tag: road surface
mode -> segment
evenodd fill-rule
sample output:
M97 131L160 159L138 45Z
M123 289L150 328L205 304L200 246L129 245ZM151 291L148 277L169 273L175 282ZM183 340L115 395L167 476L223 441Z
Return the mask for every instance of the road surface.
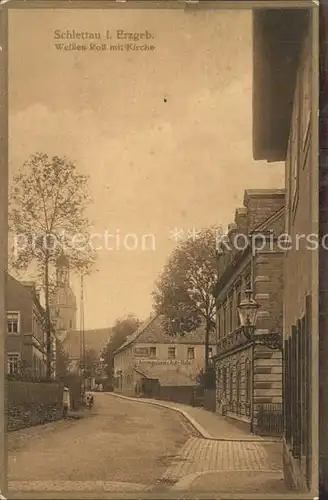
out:
M256 441L203 439L178 412L138 401L122 399L109 394L97 394L94 407L86 417L77 421L62 421L10 433L8 440L9 462L8 466L9 491L33 491L82 492L94 491L135 493L139 492L158 493L170 490L183 492L262 493L286 493L281 470L281 444Z
M190 436L188 429L177 412L153 406L118 399L105 394L96 394L95 404L88 417L75 421L61 421L10 433L8 439L8 470L9 488L13 490L54 490L61 489L65 490L94 489L137 491L154 486L164 474L166 469Z

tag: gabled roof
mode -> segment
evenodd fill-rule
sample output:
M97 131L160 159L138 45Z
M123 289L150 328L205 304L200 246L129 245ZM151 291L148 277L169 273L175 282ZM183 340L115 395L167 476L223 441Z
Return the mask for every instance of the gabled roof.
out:
M144 323L142 323L134 333L128 336L126 340L118 349L114 351L114 354L118 352L123 350L138 339L141 335L151 324L156 318L156 315L149 317Z
M166 344L204 344L205 330L204 324L194 330L181 336L171 336L166 333L163 323L164 316L160 315L156 315L151 317L145 322L127 339L125 343L114 352L114 355L122 351L135 342L153 344L159 343ZM210 337L210 344L216 345L215 333L214 330Z

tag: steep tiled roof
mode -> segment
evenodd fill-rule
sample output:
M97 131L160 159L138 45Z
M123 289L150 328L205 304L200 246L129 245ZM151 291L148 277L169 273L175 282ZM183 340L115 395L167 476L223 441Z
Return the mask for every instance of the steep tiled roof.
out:
M86 350L93 350L100 354L102 349L104 348L109 339L111 335L111 329L109 328L101 329L85 330L84 334L85 340L85 346ZM80 342L81 336L80 331L68 331L65 339L63 342L63 347L71 359L75 359L79 358L80 354Z
M205 328L203 325L188 333L182 336L171 336L166 334L163 324L163 316L159 315L150 318L139 327L126 341L120 348L115 351L115 354L123 350L131 344L137 341L140 343L158 343L191 344L204 344L205 340ZM216 344L216 333L214 330L210 336L210 344Z

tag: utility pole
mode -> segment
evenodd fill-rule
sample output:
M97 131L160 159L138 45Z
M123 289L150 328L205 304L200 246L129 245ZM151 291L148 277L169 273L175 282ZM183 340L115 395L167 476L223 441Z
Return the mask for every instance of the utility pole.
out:
M84 397L85 387L85 365L84 367L85 359L85 343L84 320L84 282L83 275L81 275L81 280L80 284L81 288L80 297L80 372L82 379L82 393Z

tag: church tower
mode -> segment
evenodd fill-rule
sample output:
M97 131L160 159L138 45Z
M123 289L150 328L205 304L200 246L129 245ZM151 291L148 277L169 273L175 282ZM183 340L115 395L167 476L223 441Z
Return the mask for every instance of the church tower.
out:
M56 262L56 287L50 301L50 306L51 316L55 326L59 340L63 341L65 338L68 331L76 330L76 316L77 308L75 295L70 286L69 265L68 259L62 251Z

